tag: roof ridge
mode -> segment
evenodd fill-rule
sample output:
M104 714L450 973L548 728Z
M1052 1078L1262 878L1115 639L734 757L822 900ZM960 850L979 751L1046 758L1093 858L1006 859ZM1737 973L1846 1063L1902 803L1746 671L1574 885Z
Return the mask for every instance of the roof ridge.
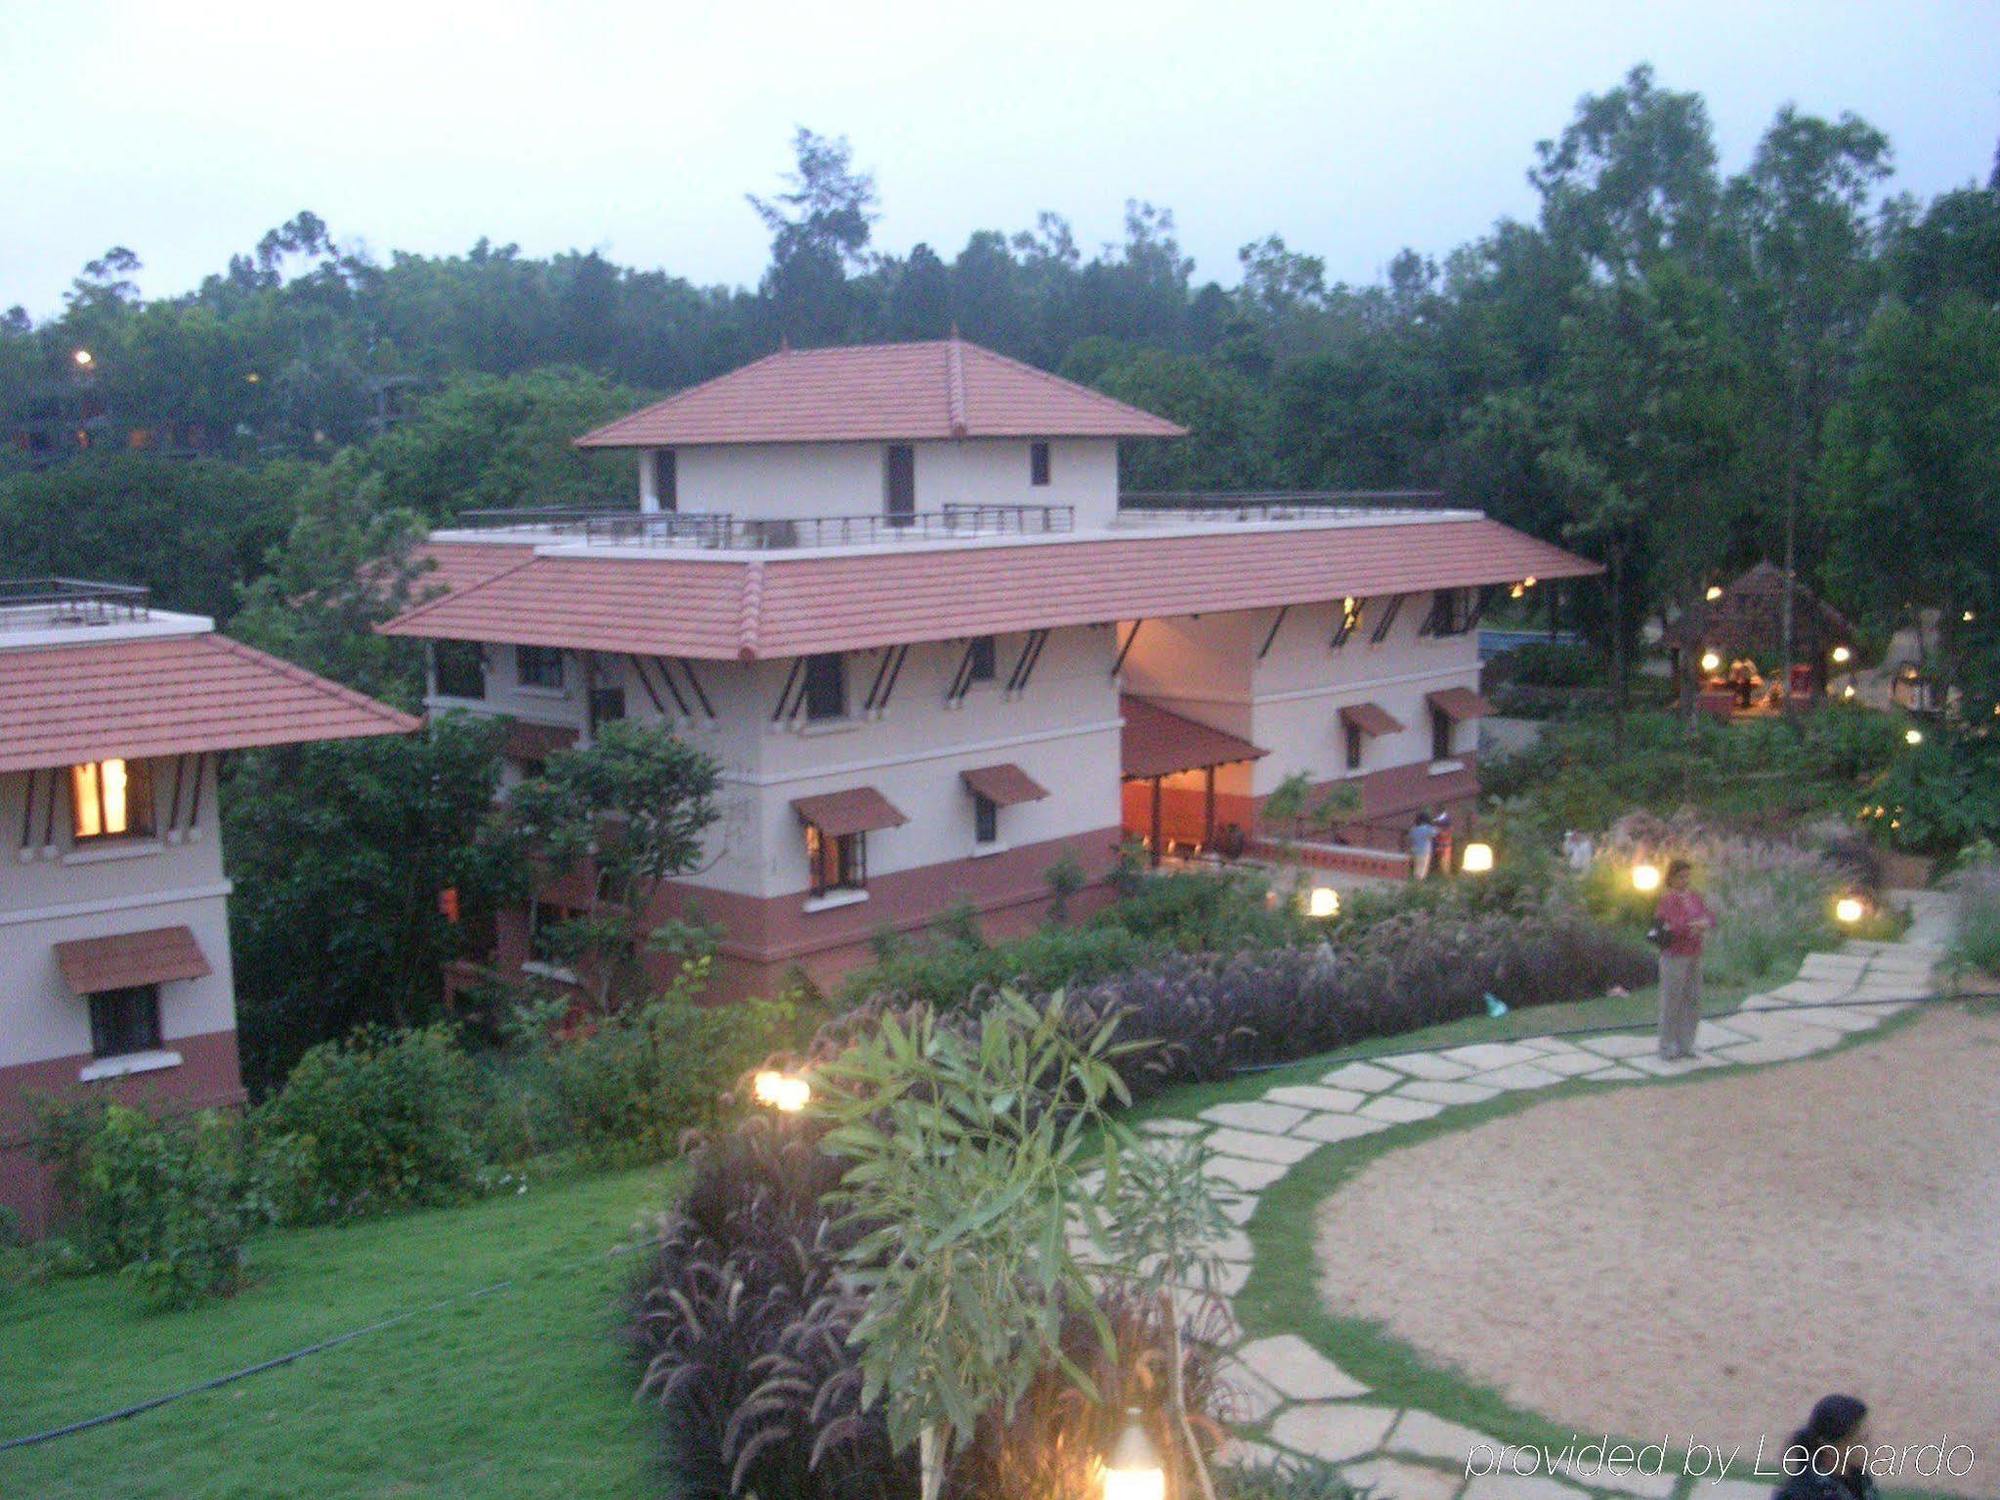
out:
M747 565L741 604L738 635L739 658L747 661L756 659L761 622L762 593L764 580L762 559L752 559Z
M745 364L688 385L662 398L592 429L572 440L572 446L581 446L638 418L675 404L712 384L797 352L785 344L781 347Z
M436 597L423 600L405 609L394 616L371 627L372 633L383 634L387 626L417 618L449 602L481 589L530 565L540 554L539 547L525 547L528 555L486 577L478 579L459 589L447 589Z
M963 341L955 336L947 342L946 367L946 388L948 423L953 440L963 440L967 432L965 385L962 349Z
M264 665L304 685L319 689L346 700L359 709L399 725L403 732L411 732L421 727L421 720L345 685L284 659L219 633L202 638L249 661Z
M1019 370L1046 383L1079 393L1139 417L1176 428L1185 436L1188 430L1173 419L1137 406L1090 386L1028 362L975 343L970 345L977 353L997 362Z

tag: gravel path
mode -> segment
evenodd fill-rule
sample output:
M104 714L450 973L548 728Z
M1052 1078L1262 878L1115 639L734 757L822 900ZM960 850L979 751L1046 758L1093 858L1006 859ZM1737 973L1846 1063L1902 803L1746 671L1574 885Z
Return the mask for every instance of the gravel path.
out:
M1862 1394L1875 1409L1874 1441L1923 1444L1947 1431L1983 1458L2000 1456L2000 1016L1932 1012L1870 1047L1691 1085L1566 1098L1382 1156L1327 1201L1318 1238L1325 1299L1336 1312L1381 1320L1400 1339L1568 1428L1641 1437L1668 1431L1751 1450L1764 1434L1776 1446L1818 1396L1836 1388Z

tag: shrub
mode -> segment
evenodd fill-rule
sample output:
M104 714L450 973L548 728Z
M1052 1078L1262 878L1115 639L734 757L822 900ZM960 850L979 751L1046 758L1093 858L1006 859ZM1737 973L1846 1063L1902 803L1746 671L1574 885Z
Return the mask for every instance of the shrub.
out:
M1953 878L1955 902L1951 956L1962 965L1990 974L2000 974L2000 864L1987 862L1969 867Z
M1599 846L1597 858L1581 882L1587 906L1600 917L1637 930L1650 922L1658 895L1636 891L1630 880L1631 867L1643 860L1663 870L1673 858L1687 858L1694 866L1694 881L1717 916L1717 926L1707 941L1707 972L1718 981L1750 984L1795 968L1807 952L1836 944L1841 936L1833 921L1833 901L1849 883L1841 865L1820 852L1786 842L1722 834L1690 816L1664 820L1637 813L1616 824Z
M476 1190L482 1170L482 1093L474 1065L447 1027L406 1031L361 1030L344 1043L325 1043L308 1050L279 1092L261 1105L253 1119L260 1135L295 1137L304 1161L298 1218L335 1219L402 1207L438 1205L458 1201Z
M1270 947L1310 940L1318 935L1293 902L1270 899L1269 884L1247 875L1233 877L1179 872L1138 881L1132 894L1093 917L1089 925L1101 929L1119 929L1161 946L1184 952L1217 951Z
M1898 758L1868 790L1863 825L1895 848L1936 855L1953 853L1980 840L2000 838L2000 747L1990 740L1975 741L1954 735L1936 734Z
M275 1221L281 1188L273 1179L290 1161L281 1148L261 1155L253 1148L240 1117L211 1111L161 1120L129 1106L91 1102L48 1110L37 1139L43 1155L61 1170L72 1203L77 1246L90 1269L116 1269L131 1277L149 1299L166 1306L185 1306L238 1289L247 1265L246 1243L254 1230Z
M1603 661L1594 651L1583 645L1555 642L1530 642L1502 654L1487 665L1488 680L1493 685L1508 683L1544 688L1572 688L1604 685L1608 679Z
M678 988L662 998L612 1015L588 1033L550 1045L542 1072L561 1143L575 1142L596 1160L655 1160L670 1154L683 1130L713 1121L725 1092L769 1050L772 1035L793 1015L789 1003L754 1000L704 1007Z
M1049 990L1078 980L1095 979L1145 962L1156 950L1156 944L1117 925L1068 927L1050 925L1011 941L975 948L956 942L901 945L869 966L850 975L841 984L840 995L849 1006L873 999L900 1003L921 1002L946 1010L966 1004L970 998L1010 985L1029 990Z

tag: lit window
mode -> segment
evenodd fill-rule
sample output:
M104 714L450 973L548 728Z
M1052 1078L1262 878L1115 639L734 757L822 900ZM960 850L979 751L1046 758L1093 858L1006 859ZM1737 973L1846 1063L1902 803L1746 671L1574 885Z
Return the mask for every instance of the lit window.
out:
M154 984L106 991L91 995L88 999L93 1055L99 1059L160 1050L161 1040L158 988Z
M560 649L538 646L517 646L516 651L517 680L521 686L561 690L564 685L563 653Z
M811 894L816 897L839 891L864 889L866 884L866 833L827 836L816 826L808 824L805 829L806 847L811 873Z
M109 759L72 766L73 835L76 841L146 835L153 833L153 797L147 762Z
M1030 444L1030 482L1033 487L1047 487L1051 481L1051 461L1050 444L1046 441L1037 441Z

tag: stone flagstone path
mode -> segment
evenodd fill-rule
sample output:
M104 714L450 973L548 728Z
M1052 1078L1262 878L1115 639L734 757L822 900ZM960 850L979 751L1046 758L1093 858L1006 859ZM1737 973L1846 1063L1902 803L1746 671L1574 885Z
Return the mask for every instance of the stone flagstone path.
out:
M1699 1026L1695 1060L1660 1060L1650 1031L1534 1037L1375 1057L1334 1067L1315 1084L1274 1086L1259 1099L1213 1105L1192 1119L1155 1119L1140 1128L1157 1136L1200 1142L1229 1217L1238 1227L1248 1222L1262 1193L1325 1144L1368 1135L1511 1092L1532 1091L1571 1079L1626 1083L1723 1067L1781 1063L1826 1051L1932 992L1930 977L1948 937L1948 910L1944 897L1901 892L1912 908L1913 926L1901 943L1850 941L1839 952L1808 955L1797 979ZM1500 1440L1421 1410L1382 1402L1363 1384L1294 1334L1244 1340L1228 1303L1248 1280L1255 1249L1240 1228L1217 1247L1216 1296L1233 1331L1223 1370L1240 1434L1229 1455L1240 1462L1278 1462L1304 1457L1335 1462L1351 1480L1373 1485L1379 1500L1583 1500L1587 1494L1672 1500L1681 1481L1675 1474L1586 1472L1466 1475L1468 1456L1476 1444L1498 1451ZM1734 1480L1695 1482L1689 1493L1705 1500L1764 1500L1769 1486Z

